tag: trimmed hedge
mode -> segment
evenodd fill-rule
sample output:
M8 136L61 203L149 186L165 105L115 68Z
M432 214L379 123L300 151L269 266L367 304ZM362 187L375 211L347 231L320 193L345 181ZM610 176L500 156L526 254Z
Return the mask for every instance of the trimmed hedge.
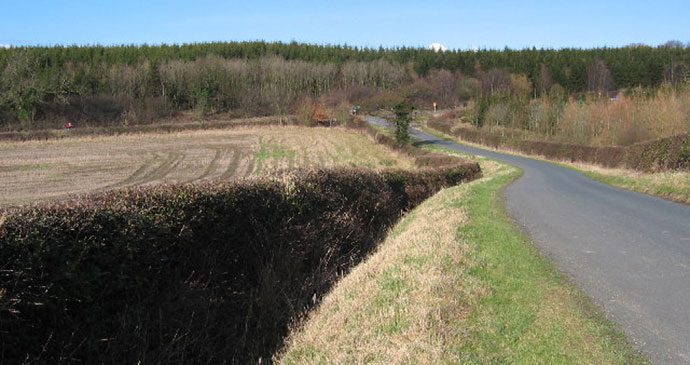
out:
M375 172L361 169L327 169L299 170L260 179L195 184L132 188L85 196L78 199L0 211L0 363L53 363L68 362L101 363L219 362L242 363L267 360L281 344L290 323L315 304L340 276L369 254L402 214L442 188L477 178L481 174L477 163L465 163L438 169Z
M629 146L603 147L519 139L515 139L508 136L468 127L453 128L453 124L432 119L427 123L429 127L470 142L484 145L494 148L507 148L514 149L527 154L543 156L550 159L576 161L596 164L607 167L623 167L648 172L671 170L690 170L690 134L671 137L654 141L640 143Z

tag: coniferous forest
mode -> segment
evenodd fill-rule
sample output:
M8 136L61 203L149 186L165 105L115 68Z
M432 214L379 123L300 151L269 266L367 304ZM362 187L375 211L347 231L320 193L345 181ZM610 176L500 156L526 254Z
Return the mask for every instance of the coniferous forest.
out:
M395 98L403 96L424 105L433 98L445 106L466 105L472 100L473 112L467 121L480 125L492 123L556 134L557 121L530 122L532 108L544 115L544 106L535 105L535 100L551 103L549 114L562 113L569 99L586 99L594 95L609 96L623 90L629 95L655 96L661 90L684 88L690 80L690 48L676 41L655 47L635 45L620 48L491 50L438 52L420 48L371 49L346 46L324 46L294 43L231 42L148 46L80 46L24 47L0 49L0 130L11 131L58 127L68 120L88 126L141 124L152 123L180 112L193 112L198 118L222 112L237 116L251 116L292 113L307 99L319 99L327 103L359 103L373 107L389 107Z

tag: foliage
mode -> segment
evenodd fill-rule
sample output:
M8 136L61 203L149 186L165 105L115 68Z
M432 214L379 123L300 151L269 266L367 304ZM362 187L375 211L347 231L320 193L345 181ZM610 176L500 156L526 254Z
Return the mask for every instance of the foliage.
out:
M508 133L503 129L500 134L486 129L480 129L468 127L455 127L452 121L431 119L427 124L431 128L459 137L467 141L484 145L494 148L505 148L543 157L554 160L576 161L600 165L606 167L623 167L643 171L690 170L690 160L687 146L690 145L690 133L626 146L594 146L553 141L537 140L532 136L513 130Z
M0 50L0 128L7 130L56 128L66 121L103 125L114 125L148 123L182 110L195 110L200 117L219 112L232 112L242 116L292 113L295 102L306 96L317 97L330 92L367 89L382 92L420 82L432 91L418 89L443 105L450 106L478 95L499 97L531 85L533 95L544 95L558 87L567 95L593 90L608 91L613 87L631 89L635 87L656 88L664 81L677 85L682 84L690 72L690 49L686 47L661 47L631 46L621 48L492 50L436 52L420 48L373 49L344 46L321 46L294 43L238 42L186 44L185 45L16 47ZM511 80L511 74L523 78Z
M409 139L409 126L411 117L409 116L415 108L406 101L403 101L398 103L393 107L393 111L395 115L395 125L396 123L395 135L397 142L401 144L406 143Z
M134 188L86 196L79 199L0 211L0 333L1 362L16 363L100 362L161 363L255 362L267 358L280 344L291 320L313 304L341 275L369 253L403 212L410 209L441 188L475 178L480 172L474 163L433 170L376 172L356 169L324 170L300 170L280 176L254 180Z

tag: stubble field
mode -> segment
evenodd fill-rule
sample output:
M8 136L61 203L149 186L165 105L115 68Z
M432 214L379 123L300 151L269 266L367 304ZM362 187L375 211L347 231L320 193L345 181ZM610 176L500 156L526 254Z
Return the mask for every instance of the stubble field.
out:
M0 143L0 207L23 204L65 197L71 194L97 191L128 186L167 183L184 183L205 180L238 178L262 174L286 168L320 166L325 167L410 168L413 161L374 143L364 135L341 128L255 127L226 130L202 131L59 139L59 140Z

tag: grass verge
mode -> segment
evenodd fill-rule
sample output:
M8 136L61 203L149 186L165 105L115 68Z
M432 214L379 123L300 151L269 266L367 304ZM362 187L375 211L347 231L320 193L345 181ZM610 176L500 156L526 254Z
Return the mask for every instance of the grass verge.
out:
M505 214L498 197L499 191L519 175L518 169L489 160L482 160L483 179L442 191L421 205L400 222L375 254L344 278L290 338L278 361L285 364L320 363L570 363L625 364L646 362L630 346L614 324L606 320L580 292L541 255Z
M670 200L686 204L690 204L690 172L682 171L676 171L649 173L645 173L622 169L611 169L577 163L558 163L562 166L573 169L582 173L590 178L609 185L650 195L661 197Z

